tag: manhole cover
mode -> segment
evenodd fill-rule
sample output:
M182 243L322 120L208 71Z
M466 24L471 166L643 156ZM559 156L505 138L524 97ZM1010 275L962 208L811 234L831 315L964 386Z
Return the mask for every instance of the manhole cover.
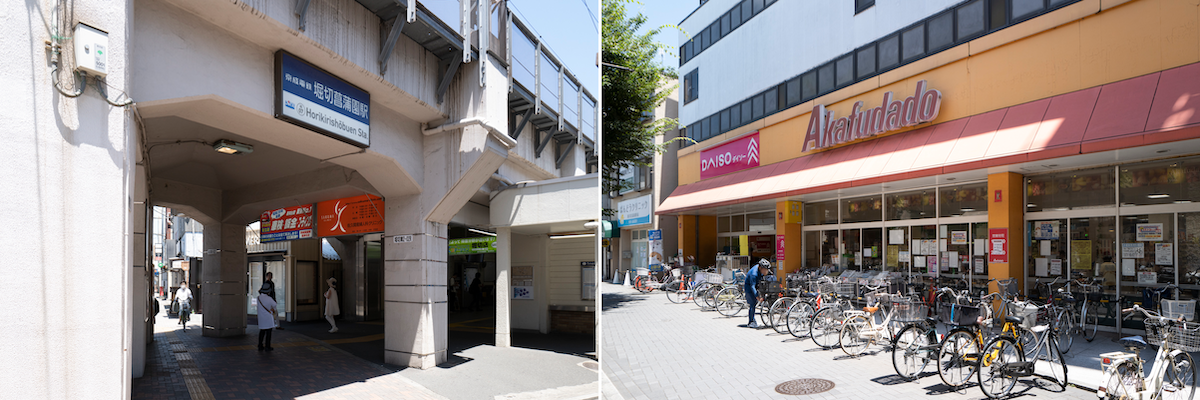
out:
M596 362L591 361L587 361L579 364L581 366L587 369L594 371L598 371L600 365Z
M832 381L821 379L813 379L799 379L786 382L777 385L775 389L777 393L788 395L805 395L825 392L832 389L835 385Z

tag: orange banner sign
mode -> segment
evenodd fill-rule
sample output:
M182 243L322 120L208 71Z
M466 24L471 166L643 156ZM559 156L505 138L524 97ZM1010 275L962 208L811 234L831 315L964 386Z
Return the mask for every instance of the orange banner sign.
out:
M324 237L379 232L384 232L384 203L381 197L370 195L358 196L319 202L317 208L318 220L318 237Z

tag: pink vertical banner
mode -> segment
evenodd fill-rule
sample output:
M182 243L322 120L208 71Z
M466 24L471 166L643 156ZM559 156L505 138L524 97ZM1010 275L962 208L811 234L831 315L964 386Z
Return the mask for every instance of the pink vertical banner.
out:
M784 261L785 257L785 237L782 235L777 235L776 254L776 261Z
M760 166L759 153L759 132L754 133L712 148L701 151L701 179L706 179L749 168Z

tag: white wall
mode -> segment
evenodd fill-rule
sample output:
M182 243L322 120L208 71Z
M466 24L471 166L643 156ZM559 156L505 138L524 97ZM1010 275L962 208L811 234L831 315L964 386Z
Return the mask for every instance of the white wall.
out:
M853 0L835 1L778 1L681 66L678 74L682 76L699 67L699 98L685 105L680 105L680 121L685 125L712 114L863 45L961 2L961 0L876 0L876 5L855 16ZM687 35L680 33L678 45L682 45L739 2L732 0L711 0L698 10L681 25Z
M511 294L506 295L510 298L510 320L512 329L546 331L548 327L543 317L548 302L546 285L544 280L538 281L537 276L545 274L548 238L543 235L528 235L512 234L512 266L533 266L535 273L535 299L529 300L511 299Z
M133 248L142 237L132 230L135 195L133 191L137 142L131 115L125 108L110 106L91 88L79 98L67 98L53 89L46 43L52 38L48 27L56 23L52 9L57 2L35 0L0 3L4 40L0 41L0 80L8 94L0 99L0 137L6 142L6 155L0 158L0 179L5 189L0 201L0 252L8 255L0 266L0 320L5 321L0 333L0 398L9 395L41 399L80 398L129 398L131 382L133 307L144 307L128 299L135 286L132 280L142 278L144 260L135 260ZM79 0L65 3L74 19L61 22L60 36L72 36L73 21L83 22L109 33L107 83L128 90L130 77L128 40L131 6L124 2ZM72 58L65 57L64 71L74 69ZM64 73L65 85L70 85L70 73Z
M594 306L595 300L582 300L581 290L582 276L580 263L587 261L596 261L595 250L595 237L581 237L577 238L549 239L547 273L549 305Z

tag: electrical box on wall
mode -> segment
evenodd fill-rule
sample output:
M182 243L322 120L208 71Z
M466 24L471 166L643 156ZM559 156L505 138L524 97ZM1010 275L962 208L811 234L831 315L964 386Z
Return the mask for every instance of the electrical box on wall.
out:
M73 38L75 50L74 54L77 68L87 73L103 77L107 75L108 37L108 33L82 23L78 23L75 28Z

